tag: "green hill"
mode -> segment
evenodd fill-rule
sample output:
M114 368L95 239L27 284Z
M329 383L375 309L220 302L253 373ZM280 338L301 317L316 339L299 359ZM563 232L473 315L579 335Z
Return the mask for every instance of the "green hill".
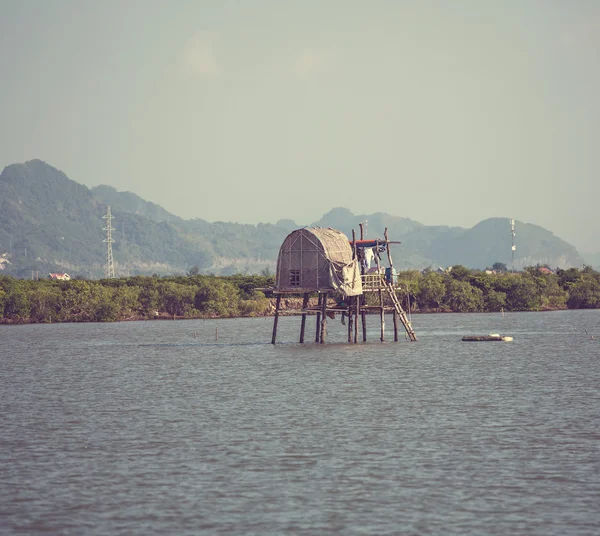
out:
M286 235L298 226L290 220L254 225L220 222L212 223L201 219L185 220L130 192L121 192L110 186L103 185L90 189L70 179L59 170L39 160L7 166L0 175L0 263L1 272L28 278L34 270L43 276L51 271L67 271L71 276L102 277L106 251L103 214L109 204L113 215L113 251L117 273L121 275L152 274L183 274L195 266L203 273L231 274L241 272L257 273L265 269L274 271L278 250ZM426 226L413 220L383 213L356 215L344 208L334 208L313 225L338 228L350 237L352 229L358 231L359 222L366 222L367 237L382 237L384 228L388 226L390 239L403 241L394 250L394 262L399 269L445 266L461 264L474 268L484 268L496 262L511 264L509 223L507 218L494 218L482 221L471 229L439 226ZM558 267L582 266L583 262L575 248L539 226L517 222L517 243L516 268L540 263Z
M459 264L474 268L487 268L495 262L501 262L510 267L512 263L510 222L508 218L491 218L480 222L470 229L442 226L426 226L407 218L393 216L383 213L368 215L356 215L344 208L335 208L313 225L338 228L350 236L352 228L358 232L358 223L368 221L367 237L371 238L382 237L383 229L387 226L390 239L402 241L402 245L393 248L399 252L394 255L395 263L401 268L446 267ZM583 261L576 248L540 226L516 221L516 238L515 269L521 269L526 266L543 265L565 268L582 266Z
M75 268L74 264L90 266L99 265L103 262L104 254L101 246L103 235L101 219L104 208L87 187L70 180L60 171L38 160L34 160L26 163L7 166L0 176L0 249L9 253L11 262L14 267L36 263L46 266L62 266L70 269Z
M90 189L68 178L64 173L38 159L6 167L0 176L0 255L6 253L10 264L1 264L6 273L28 278L33 270L43 273L62 270L87 277L102 277L106 254L103 214L110 203L113 216L113 251L117 272L124 275L147 274L173 274L184 273L195 265L204 272L229 273L273 269L279 246L287 233L286 229L268 224L255 226L220 222L210 223L200 219L184 220L130 192L120 192L110 186L101 186Z
M443 244L437 242L435 251L444 266L459 264L474 267L483 267L491 265L490 260L494 259L511 267L512 262L511 249L511 236L508 218L491 218L483 221ZM527 266L533 266L538 264L553 267L567 268L573 266L582 266L583 261L576 248L542 227L536 225L515 221L515 243L516 247L515 256L515 268L519 270Z
M170 213L161 206L145 200L140 197L136 194L131 192L121 192L111 186L102 185L91 188L92 194L105 205L110 205L113 211L135 214L142 216L156 222L164 221L176 223L184 220Z

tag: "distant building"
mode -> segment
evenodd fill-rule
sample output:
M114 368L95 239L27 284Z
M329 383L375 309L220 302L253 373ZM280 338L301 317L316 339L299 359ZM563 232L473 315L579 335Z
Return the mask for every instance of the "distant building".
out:
M0 256L0 270L4 270L7 264L11 264L7 257L8 255L9 254L5 253L1 255Z
M547 274L553 274L554 272L554 271L546 267L540 267L539 270L540 273Z
M70 275L66 273L50 273L49 276L51 279L58 280L65 280L67 281L71 279Z

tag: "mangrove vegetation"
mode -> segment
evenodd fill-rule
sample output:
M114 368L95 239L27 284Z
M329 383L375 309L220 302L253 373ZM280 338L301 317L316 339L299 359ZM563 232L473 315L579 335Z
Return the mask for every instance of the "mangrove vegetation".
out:
M208 276L192 274L174 277L140 276L113 279L56 281L50 279L32 280L17 279L9 276L0 276L0 323L30 323L108 321L166 318L209 318L269 315L273 309L269 294L259 290L274 286L274 277L267 275ZM451 270L444 272L428 270L399 272L398 277L401 286L398 295L404 307L414 312L479 312L556 310L561 309L600 308L600 273L589 267L553 271L538 267L527 268L521 272L471 270L461 266L454 266Z

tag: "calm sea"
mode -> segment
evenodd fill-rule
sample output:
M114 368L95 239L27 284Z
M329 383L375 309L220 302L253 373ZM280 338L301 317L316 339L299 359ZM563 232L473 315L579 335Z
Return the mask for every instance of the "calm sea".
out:
M329 345L298 345L299 318L281 318L279 346L270 346L272 319L0 326L0 534L104 535L281 534L599 535L600 527L600 310L546 313L419 315L412 320L420 342L379 343L376 318L371 318L368 344L345 345L346 329L338 320L329 322ZM462 343L461 335L495 332L515 336L512 343ZM314 316L306 330L314 340Z

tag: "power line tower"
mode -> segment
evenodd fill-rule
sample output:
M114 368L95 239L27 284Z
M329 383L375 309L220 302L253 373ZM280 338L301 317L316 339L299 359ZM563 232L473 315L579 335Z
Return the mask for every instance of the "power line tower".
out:
M114 278L115 276L113 257L112 248L112 244L114 241L112 238L112 233L113 229L111 221L114 218L111 214L111 210L110 206L107 206L107 210L105 215L103 217L106 221L106 226L102 229L106 231L106 238L102 241L107 244L107 253L105 269L104 274L106 278Z
M512 270L514 273L515 269L515 253L516 249L515 240L515 220L511 218L510 222L511 222L512 244L511 248L512 254Z

